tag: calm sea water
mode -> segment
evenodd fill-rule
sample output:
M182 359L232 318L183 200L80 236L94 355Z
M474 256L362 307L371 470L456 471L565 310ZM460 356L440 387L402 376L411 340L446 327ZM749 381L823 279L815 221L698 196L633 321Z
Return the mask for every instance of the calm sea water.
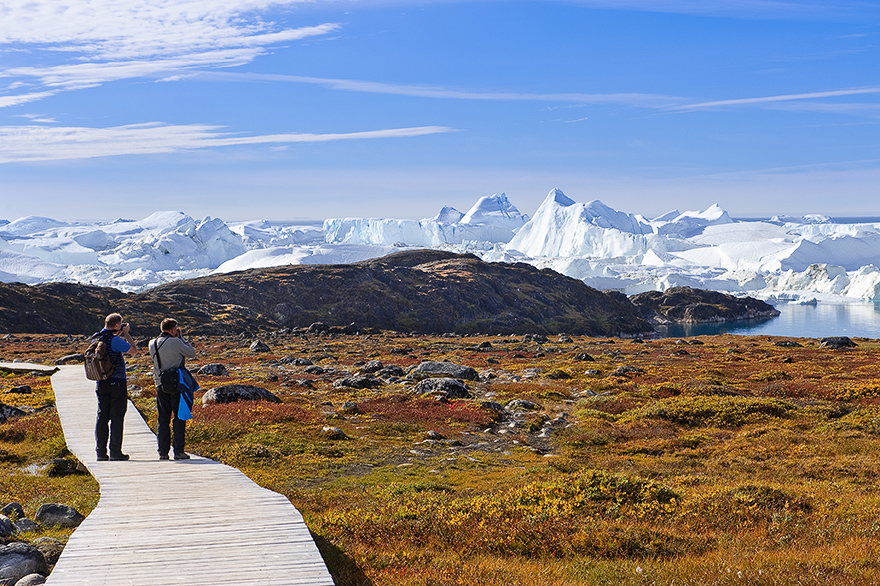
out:
M675 325L657 329L661 335L671 337L682 337L728 333L735 334L819 338L833 336L880 338L880 302L861 302L842 304L821 303L806 305L780 303L775 307L781 312L780 316L766 320L747 321L717 324Z

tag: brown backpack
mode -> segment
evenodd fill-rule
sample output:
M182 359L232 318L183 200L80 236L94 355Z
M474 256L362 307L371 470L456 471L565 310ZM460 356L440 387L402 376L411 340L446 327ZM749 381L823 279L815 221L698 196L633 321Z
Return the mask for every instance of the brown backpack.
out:
M112 331L109 337L97 334L92 337L90 344L84 354L85 358L84 362L86 375L87 379L98 381L108 379L114 372L115 368L108 354L109 350L110 339L112 339Z

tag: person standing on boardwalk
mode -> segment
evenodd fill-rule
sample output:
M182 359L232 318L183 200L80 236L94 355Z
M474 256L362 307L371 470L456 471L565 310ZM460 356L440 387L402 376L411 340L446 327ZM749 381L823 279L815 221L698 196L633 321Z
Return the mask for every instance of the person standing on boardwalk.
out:
M159 460L169 460L169 451L173 447L175 461L189 459L189 455L184 451L185 437L185 420L179 419L177 411L181 398L181 394L175 383L168 380L163 384L162 373L176 370L184 366L185 358L194 358L196 354L194 347L184 340L177 321L171 318L165 318L160 325L161 335L149 342L149 350L153 363L153 376L157 391L158 428L157 433Z
M93 336L104 340L108 348L107 354L114 367L112 374L107 379L97 381L96 388L98 406L95 431L97 461L126 461L130 457L122 452L123 427L128 401L126 368L124 354L137 346L129 333L130 327L128 323L123 323L122 316L117 313L111 313L105 319L104 329Z

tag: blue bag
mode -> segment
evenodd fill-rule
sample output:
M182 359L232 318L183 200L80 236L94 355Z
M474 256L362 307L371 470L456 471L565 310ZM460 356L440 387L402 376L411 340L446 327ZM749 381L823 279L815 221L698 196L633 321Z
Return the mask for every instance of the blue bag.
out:
M177 411L177 418L184 421L192 419L192 414L191 410L194 402L194 392L199 389L199 385L191 373L184 367L178 368L178 380L177 389L180 394L180 400Z

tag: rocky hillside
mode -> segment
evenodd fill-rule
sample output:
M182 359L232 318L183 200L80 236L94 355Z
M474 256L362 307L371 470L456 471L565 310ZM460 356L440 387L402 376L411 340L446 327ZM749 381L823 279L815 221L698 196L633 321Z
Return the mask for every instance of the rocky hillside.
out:
M579 335L611 336L648 334L652 329L625 297L600 292L575 279L525 264L486 263L474 256L427 250L400 252L379 259L346 265L301 265L252 270L171 283L140 294L125 294L113 289L71 284L22 285L0 283L0 332L88 334L101 328L103 315L118 310L132 325L135 336L154 334L162 317L175 316L190 333L215 334L306 327L313 323L425 333L567 333Z
M628 299L640 310L640 315L654 324L683 323L703 323L772 318L779 315L779 311L767 303L750 297L740 298L719 292L696 289L688 287L674 287L662 292L650 291L632 296Z

